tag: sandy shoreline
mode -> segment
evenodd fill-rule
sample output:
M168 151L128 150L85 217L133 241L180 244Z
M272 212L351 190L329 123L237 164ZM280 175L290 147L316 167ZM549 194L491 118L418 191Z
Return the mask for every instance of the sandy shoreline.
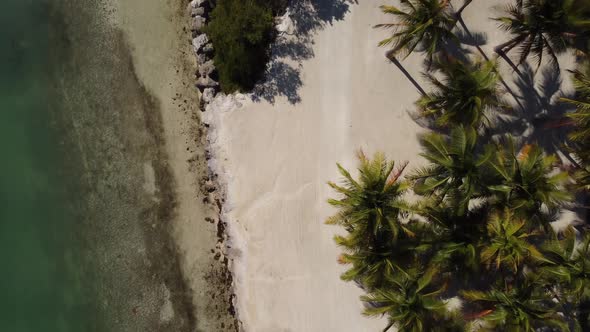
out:
M145 1L118 1L118 18L131 46L135 68L140 80L159 102L164 136L168 156L167 163L175 180L175 205L172 231L181 260L183 275L191 294L196 320L196 331L237 331L237 322L232 314L231 276L223 260L222 232L218 217L219 213L215 192L210 193L212 180L208 173L204 143L204 129L199 121L198 92L194 86L194 74L196 67L190 43L189 16L186 11L186 4L168 2L164 5L158 0Z
M272 98L253 101L250 95L219 96L209 105L203 119L211 125L208 139L214 156L209 165L219 174L226 196L223 214L228 223L229 250L235 282L239 316L245 331L268 332L379 331L384 322L361 317L360 289L338 280L343 268L335 263L339 252L332 240L335 229L322 223L333 212L325 201L333 195L325 182L339 179L335 163L339 162L349 170L355 167L355 150L361 148L369 155L379 150L398 162L409 161L409 169L422 164L417 135L424 130L409 116L419 92L400 71L384 57L385 50L375 46L388 32L373 29L372 25L392 20L380 12L378 6L399 1L349 1L317 1L330 14L340 9L344 15L323 20L316 32L312 34L313 43L308 43L310 56L303 61L288 59L284 62L293 65L290 75L271 75L270 80L275 80L292 89L283 94L280 85ZM507 2L502 0L491 4L484 1L474 1L462 15L471 33L482 33L486 43L481 47L489 57L493 56L492 48L508 38L490 18L498 13L495 7ZM425 91L429 88L421 76L423 56L415 54L402 61L402 65ZM524 130L521 134L524 139L533 141L543 137L543 133L530 133L532 119L523 117ZM522 95L507 64L500 60L499 66L510 87ZM564 76L551 100L561 93L572 89ZM562 56L560 61L563 68L572 68L571 56ZM543 77L539 74L536 79L538 90ZM477 56L475 47L465 46ZM452 1L456 7L461 1Z
M222 247L218 238L217 205L210 197L203 139L204 131L199 122L198 97L194 84L195 65L190 49L186 3L173 1L105 0L59 0L55 7L55 30L64 29L57 38L66 45L63 52L52 54L63 63L56 71L56 92L62 101L58 114L66 137L64 145L73 166L67 174L80 181L80 189L72 192L76 197L71 204L80 204L78 214L79 240L85 245L86 263L95 269L97 305L101 309L94 315L112 331L236 331L231 305L231 277L220 254Z

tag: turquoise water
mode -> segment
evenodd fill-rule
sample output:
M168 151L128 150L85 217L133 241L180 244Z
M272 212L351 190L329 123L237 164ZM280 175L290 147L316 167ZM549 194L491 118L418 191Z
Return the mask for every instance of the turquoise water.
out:
M93 292L92 272L82 263L83 252L77 231L74 204L70 197L76 179L70 179L64 171L67 167L58 125L51 114L60 110L51 108L57 104L50 94L53 78L51 58L47 56L53 49L62 46L49 41L52 27L49 23L50 4L46 1L36 0L2 0L0 14L0 110L0 149L2 156L0 167L0 258L2 265L0 280L0 330L13 332L28 331L88 331L100 329Z
M0 166L0 258L2 265L0 276L0 331L14 332L159 331L194 331L196 326L190 294L183 282L178 255L170 235L170 227L175 205L174 182L167 167L158 102L138 80L125 34L111 22L112 10L104 0L2 0L0 14L0 149L3 154ZM156 179L156 194L144 190L146 169L151 169ZM162 316L163 308L171 308L174 315Z

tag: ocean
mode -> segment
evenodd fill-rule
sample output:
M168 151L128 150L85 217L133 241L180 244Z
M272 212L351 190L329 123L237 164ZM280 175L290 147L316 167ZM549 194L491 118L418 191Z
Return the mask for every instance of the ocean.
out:
M0 166L0 256L3 266L0 278L0 330L13 332L94 331L194 331L195 321L189 293L185 290L175 249L170 240L169 226L174 206L173 182L165 163L157 103L136 77L128 46L122 33L107 20L110 8L106 0L3 0L0 12L0 105L0 143L4 154ZM155 189L146 190L146 174L154 180Z
M74 157L65 158L64 141L52 112L58 112L59 102L52 90L53 80L51 49L63 46L51 43L51 7L48 1L34 0L4 0L0 13L1 67L0 86L0 144L4 153L0 167L0 255L3 266L0 282L2 297L0 308L0 329L4 331L83 331L102 330L97 301L93 268L91 264L87 264L79 226L77 220L76 201L71 199L77 185L67 172Z

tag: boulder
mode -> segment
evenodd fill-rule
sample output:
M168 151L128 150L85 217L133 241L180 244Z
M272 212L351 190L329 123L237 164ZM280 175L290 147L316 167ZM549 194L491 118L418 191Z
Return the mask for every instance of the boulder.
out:
M202 94L201 98L203 102L208 103L209 103L214 100L215 94L215 89L213 88L205 88L202 93ZM206 188L207 190L207 187Z
M289 10L287 10L285 14L282 16L278 18L278 24L276 25L276 29L279 33L284 34L292 35L294 33L295 29L294 23L292 19L291 18Z
M210 54L213 53L214 49L213 45L212 43L208 43L202 48L202 52L206 54Z
M199 65L198 70L200 76L203 77L209 76L215 69L214 63L213 60L209 60Z
M219 85L218 82L215 81L209 77L201 77L197 79L196 84L197 88L204 91L204 89L209 88L214 88L218 86Z
M208 43L210 41L209 40L206 34L201 34L194 38L192 42L195 53L199 53L202 47Z
M192 0L190 4L193 8L200 7L208 0Z
M206 22L206 20L204 17L200 16L196 16L193 18L191 30L199 32L201 32L205 26Z
M203 7L193 7L191 10L191 16L195 17L204 15L205 11Z
M196 56L196 60L197 66L200 66L210 59L204 54L197 54Z

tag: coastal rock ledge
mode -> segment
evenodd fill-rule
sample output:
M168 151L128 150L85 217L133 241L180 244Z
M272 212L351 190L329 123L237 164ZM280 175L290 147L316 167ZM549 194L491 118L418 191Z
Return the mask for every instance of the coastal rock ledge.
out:
M187 9L191 16L191 21L192 45L197 64L197 70L195 74L195 85L201 94L201 111L205 111L207 106L215 97L219 90L219 84L216 79L217 77L217 71L215 67L213 59L214 55L214 48L207 35L203 31L209 18L210 13L212 9L210 1L204 0L192 0Z

